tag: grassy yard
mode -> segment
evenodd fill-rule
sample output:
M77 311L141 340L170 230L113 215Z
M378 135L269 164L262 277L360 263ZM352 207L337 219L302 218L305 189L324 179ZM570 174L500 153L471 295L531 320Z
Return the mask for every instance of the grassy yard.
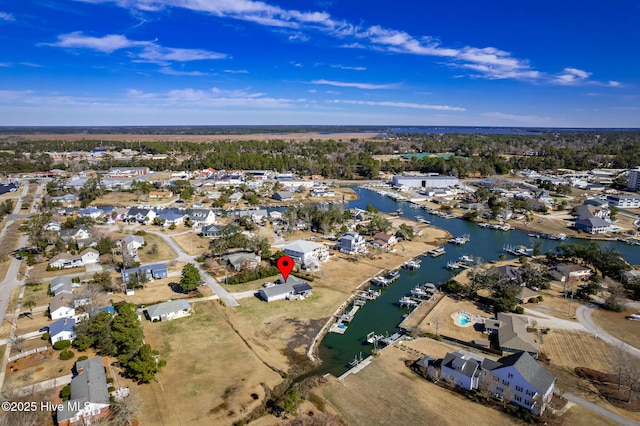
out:
M602 309L598 309L593 312L592 316L595 322L603 329L610 334L636 348L640 348L640 321L634 321L628 320L624 317L626 316L637 313L639 309L628 309L620 313L609 311Z
M175 259L177 255L164 241L160 236L148 233L144 235L146 246L138 251L138 254L142 264L166 261ZM150 253L151 249L155 245L157 249L156 253Z
M261 403L265 395L263 384L271 389L282 380L280 376L265 365L239 337L222 317L223 308L216 301L198 303L194 306L195 312L192 316L167 322L152 323L143 321L146 341L159 350L168 365L159 373L158 382L139 387L144 425L187 424L229 424L244 416Z

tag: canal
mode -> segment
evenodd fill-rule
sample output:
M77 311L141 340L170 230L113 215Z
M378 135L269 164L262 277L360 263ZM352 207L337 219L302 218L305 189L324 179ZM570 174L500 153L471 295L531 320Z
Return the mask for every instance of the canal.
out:
M397 327L409 310L398 306L397 301L418 284L429 282L437 284L444 282L458 272L446 270L447 261L456 261L461 255L467 255L487 261L498 260L504 245L523 245L530 247L539 241L543 253L555 248L561 242L545 239L530 238L525 232L514 230L507 232L479 227L474 223L457 219L446 219L429 214L422 210L411 208L408 202L399 203L365 188L355 187L359 199L349 203L348 208L357 207L363 209L369 204L381 212L392 213L402 208L404 217L412 219L422 217L430 221L432 226L447 230L454 236L469 235L471 240L463 246L454 246L447 243L445 255L435 258L428 256L423 257L421 268L414 270L401 270L399 279L382 291L382 295L377 299L369 302L360 309L344 334L327 333L318 349L322 364L310 374L314 375L330 373L338 377L349 368L349 363L357 357L366 358L374 348L366 343L366 335L370 332L391 335L397 331ZM631 264L640 264L640 248L619 242L600 241L601 246L614 248L623 254ZM567 239L565 243L587 242L589 240Z

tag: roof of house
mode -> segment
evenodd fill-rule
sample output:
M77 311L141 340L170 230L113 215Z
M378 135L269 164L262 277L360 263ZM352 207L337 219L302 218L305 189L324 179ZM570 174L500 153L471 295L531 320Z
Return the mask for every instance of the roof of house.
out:
M521 291L519 297L520 300L526 300L530 298L539 296L539 293L527 287L523 286L522 288L521 286Z
M60 285L70 284L73 282L72 281L71 277L67 276L59 276L52 278L52 279L50 283L50 288L52 289Z
M49 332L50 336L55 336L60 333L65 332L73 332L75 329L75 320L72 318L61 318L56 321L52 323L48 326L49 328Z
M168 314L190 309L190 305L186 300L182 299L173 300L161 303L146 307L146 311L150 318L159 317L163 316Z
M461 374L467 377L473 377L479 371L480 363L479 361L475 359L465 358L464 355L457 352L452 353L447 353L443 360L441 366L446 366L446 367L457 371Z
M581 265L573 263L560 263L555 266L556 269L561 272L565 273L591 271L588 267Z
M511 366L515 368L529 384L540 392L544 393L552 386L555 381L555 376L542 367L528 352L524 351L525 352L520 352L501 358L497 362L501 365L497 369Z
M74 408L82 407L84 403L89 402L99 404L110 405L105 369L100 356L82 361L77 361L75 365L75 370L79 373L71 380L71 391L70 400L63 404L63 408L57 412L57 418L58 422L71 418L79 411Z
M300 253L307 253L312 252L317 249L324 247L323 244L305 240L296 240L282 247L283 251L289 250L290 251Z
M532 334L527 332L526 328L527 324L527 320L523 318L503 313L497 313L497 319L502 322L502 326L498 330L498 339L500 347L515 350L539 353L540 349L538 344L534 339Z
M598 217L588 217L590 218L580 219L576 221L576 225L582 225L584 226L593 228L598 227L610 227L611 225L610 223L603 219Z
M393 235L385 233L379 232L373 235L373 239L376 240L389 241L393 236Z
M252 262L256 262L260 260L260 256L259 256L254 253L242 252L238 252L240 253L235 253L227 255L221 257L222 259L227 261L235 267L242 265L243 262L247 261Z
M71 308L75 305L73 303L73 299L70 295L64 294L59 294L50 299L49 306L49 310L51 314L60 308L64 307Z
M311 290L312 288L307 282L303 280L290 274L286 282L275 286L261 289L260 292L266 296L264 297L270 298L291 293L299 293L305 291Z
M508 265L493 268L497 273L513 281L519 282L521 279L522 271L518 268Z
M292 198L295 196L289 191L279 191L275 193L274 193L272 197L273 198L285 199L288 198Z
M138 244L143 245L144 243L144 238L145 237L128 234L123 238L123 242L127 245L131 243L135 242Z

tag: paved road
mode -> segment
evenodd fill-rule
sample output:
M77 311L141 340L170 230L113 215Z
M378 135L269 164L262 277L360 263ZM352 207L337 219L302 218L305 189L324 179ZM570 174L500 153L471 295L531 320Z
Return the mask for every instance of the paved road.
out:
M572 402L582 406L595 413L599 415L617 423L621 425L628 426L636 426L640 424L598 405L583 398L574 394L569 393L565 392L562 396L566 399Z
M205 282L212 290L217 295L225 302L226 306L233 307L239 306L239 304L233 296L228 292L212 277L202 268L198 262L196 262L194 257L188 254L167 234L157 231L146 231L159 236L172 248L177 255L176 260L182 262L188 262L193 264L200 272L202 278Z
M640 350L620 340L609 334L598 326L592 319L592 313L598 306L590 302L589 304L579 306L576 311L576 315L580 323L589 331L594 334L599 338L617 347L621 347L634 356L640 358Z

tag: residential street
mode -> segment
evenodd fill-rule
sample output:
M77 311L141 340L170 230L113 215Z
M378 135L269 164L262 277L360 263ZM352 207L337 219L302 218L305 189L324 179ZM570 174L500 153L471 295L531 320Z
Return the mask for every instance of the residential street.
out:
M625 426L636 426L640 424L616 413L598 405L583 398L579 396L566 392L561 395L567 400L582 406L595 413L610 420Z
M217 295L225 302L226 306L232 307L239 306L239 304L233 296L228 292L212 277L203 269L199 263L195 261L194 257L186 253L170 236L158 231L146 231L159 236L176 252L178 256L175 260L182 262L188 262L193 264L200 272L202 278L215 294Z
M580 323L589 331L594 334L599 338L617 347L621 346L628 352L636 357L640 358L640 350L627 344L611 335L596 325L592 318L592 313L597 307L594 303L579 306L576 311L576 315Z

